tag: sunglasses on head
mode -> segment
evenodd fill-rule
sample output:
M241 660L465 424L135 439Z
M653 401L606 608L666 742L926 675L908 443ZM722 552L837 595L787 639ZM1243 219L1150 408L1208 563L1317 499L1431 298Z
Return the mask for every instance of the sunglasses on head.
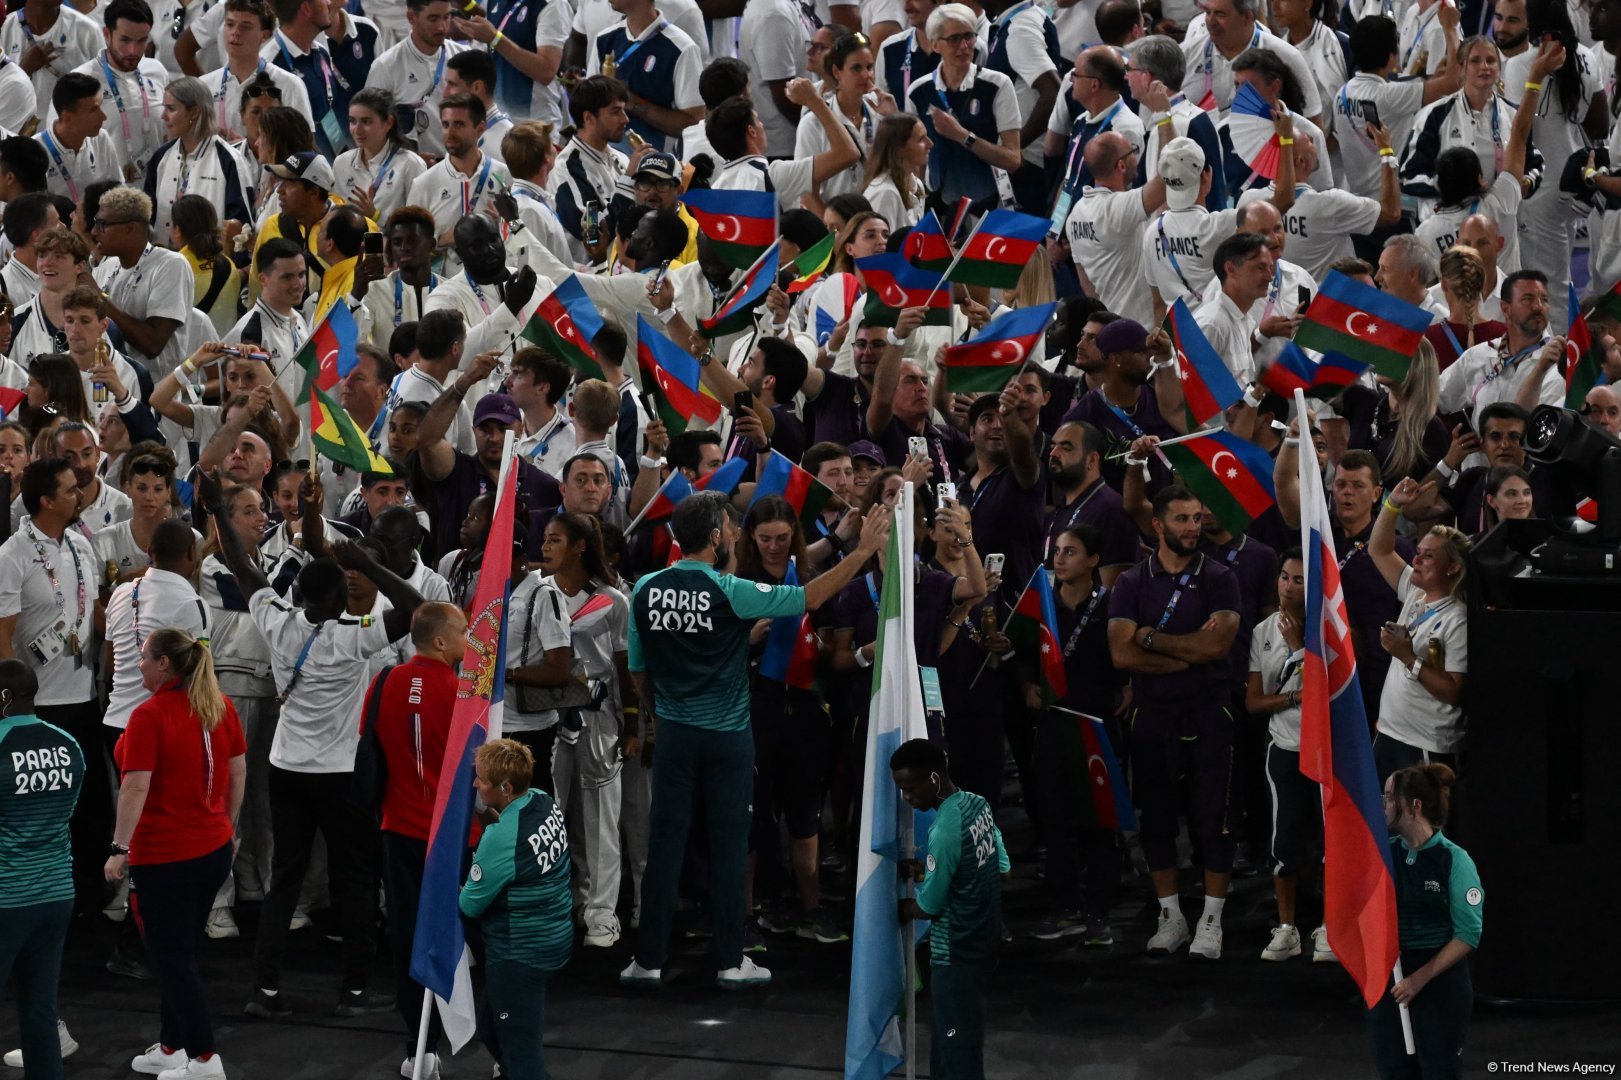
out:
M309 469L311 462L307 459L299 459L295 460L285 460L278 462L276 467L278 472L284 472L304 471Z
M130 472L132 476L149 474L164 477L170 476L174 468L165 460L153 457L143 457L131 463Z

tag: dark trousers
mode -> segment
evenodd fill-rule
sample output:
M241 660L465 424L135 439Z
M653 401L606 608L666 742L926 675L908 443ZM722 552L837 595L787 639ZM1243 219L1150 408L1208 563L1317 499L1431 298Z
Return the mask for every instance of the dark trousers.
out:
M545 1067L543 1038L546 990L551 973L514 961L501 961L489 964L485 974L485 1004L480 1016L480 1036L500 1064L503 1076L512 1080L545 1080L549 1075Z
M753 785L754 744L750 731L720 732L667 721L659 726L653 765L648 865L644 874L641 919L635 960L644 968L661 970L666 960L682 859L695 809L701 803L707 828L709 867L709 905L713 920L713 941L717 970L725 970L741 964L744 915L744 892Z
M1454 753L1441 753L1428 751L1405 743L1381 732L1375 735L1373 747L1376 769L1381 785L1392 773L1411 766L1434 763L1445 764L1456 772L1458 768L1458 756Z
M555 794L552 773L552 760L558 724L542 730L507 732L503 735L530 748L534 757L534 765L531 786L549 794Z
M428 842L388 831L382 831L383 869L382 879L387 907L397 1006L408 1034L407 1055L414 1056L421 1015L423 987L410 977L410 965ZM442 1031L437 1008L431 1009L426 1052L437 1053Z
M146 947L147 963L161 989L160 1042L166 1048L182 1048L193 1058L216 1052L207 992L203 985L197 954L216 894L230 870L234 846L228 842L209 854L195 859L131 867L130 906Z
M1033 764L1040 793L1046 850L1046 878L1057 910L1072 911L1081 909L1081 875L1083 865L1086 873L1086 912L1093 918L1105 918L1116 900L1120 867L1115 831L1097 827L1081 817L1079 801L1089 799L1090 779L1085 771L1077 772L1072 750L1076 740L1072 733L1079 720L1073 715L1048 712L1037 723Z
M1290 879L1299 875L1311 851L1321 843L1321 790L1319 785L1299 771L1300 753L1269 744L1267 748L1266 769L1272 797L1272 875Z
M1241 693L1230 711L1233 718L1233 761L1231 821L1237 839L1250 845L1253 859L1258 863L1262 852L1269 850L1271 842L1267 774L1267 749L1269 745L1269 716L1249 714L1244 708Z
M1175 868L1180 789L1185 781L1189 789L1189 831L1207 872L1230 873L1234 846L1227 824L1232 752L1231 722L1226 710L1218 706L1156 706L1135 711L1130 735L1133 796L1140 811L1142 846L1151 871Z
M985 987L989 980L989 971L969 963L931 966L931 992L932 1015L930 1075L934 1080L984 1080Z
M1453 1080L1461 1075L1461 1055L1472 1008L1472 981L1466 960L1435 977L1412 1001L1409 1006L1416 1053L1410 1057L1405 1051L1398 1007L1389 992L1366 1014L1368 1039L1382 1080ZM1440 950L1402 950L1403 973L1410 975Z
M78 704L36 706L35 712L41 719L64 730L79 743L85 763L85 778L71 820L71 840L76 901L81 910L94 913L101 908L110 890L102 874L114 824L114 782L111 761L104 748L105 733L120 734L102 725L103 711L96 701Z
M75 902L63 900L0 910L0 984L9 979L16 997L25 1080L61 1080L63 1074L57 1030L57 995L63 948Z
M315 836L318 830L326 840L331 894L339 917L343 957L342 989L350 992L366 989L374 945L375 880L378 831L375 813L359 793L353 773L296 773L271 765L269 779L274 849L271 886L263 905L255 951L256 987L279 990L280 970L291 919L298 901Z

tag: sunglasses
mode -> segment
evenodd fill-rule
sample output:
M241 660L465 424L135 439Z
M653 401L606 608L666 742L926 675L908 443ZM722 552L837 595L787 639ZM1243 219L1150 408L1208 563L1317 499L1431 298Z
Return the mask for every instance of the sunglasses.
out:
M161 459L149 457L138 459L132 463L130 469L131 475L153 475L166 478L172 474L173 468L169 463Z
M277 463L276 468L278 472L283 472L304 471L309 469L311 463L309 459L299 459L295 460L283 460Z

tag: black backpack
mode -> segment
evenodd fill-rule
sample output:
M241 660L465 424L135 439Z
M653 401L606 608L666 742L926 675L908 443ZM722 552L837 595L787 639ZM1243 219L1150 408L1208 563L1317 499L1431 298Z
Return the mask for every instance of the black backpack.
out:
M380 812L387 786L387 764L377 730L383 686L394 666L390 665L384 667L374 679L364 700L359 741L355 757L354 774L359 790L367 805Z

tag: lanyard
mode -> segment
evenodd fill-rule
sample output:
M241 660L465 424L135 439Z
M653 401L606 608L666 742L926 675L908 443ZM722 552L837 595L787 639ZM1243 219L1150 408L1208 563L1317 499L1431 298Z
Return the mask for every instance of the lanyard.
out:
M324 626L324 622L316 625L311 631L303 644L296 660L287 686L278 699L278 704L285 705L300 677L302 669L307 660L314 642Z
M40 134L41 139L51 158L57 171L61 175L68 190L70 197L77 203L80 197L78 184L65 163L63 155L49 130L42 130ZM85 149L82 145L81 152Z
M139 598L141 586L144 581L144 577L136 579L132 593L133 630L137 649L139 653L144 645L140 629L140 602Z
M1084 114L1080 117L1073 133L1072 148L1064 172L1066 190L1073 192L1079 181L1079 172L1075 167L1078 155L1085 144L1092 138L1109 128L1113 119L1123 106L1125 100L1119 99L1095 124L1087 120Z
M470 181L465 179L461 180L463 213L464 217L473 213L474 208L491 176L493 159L486 153L483 157L483 166L480 172L475 186L469 189ZM488 307L484 310L488 314Z
M1282 262L1280 261L1276 264L1274 277L1260 321L1263 322L1272 315L1281 289Z
M1299 653L1291 653L1280 670L1273 694L1282 694L1286 686L1293 681L1303 668L1304 650Z
M1471 396L1471 406L1478 402L1478 398L1488 385L1497 379L1506 371L1513 368L1523 359L1542 347L1543 341L1538 341L1510 357L1505 358L1502 353L1498 353L1498 363L1483 379L1476 387Z
M396 271L394 286L394 310L393 323L396 328L401 325L403 316L403 278ZM428 286L430 293L437 285L440 279L430 272L430 280ZM413 291L417 297L418 314L421 315L421 305L420 287L413 285ZM478 291L475 285L475 293Z
M1196 304L1203 302L1202 294L1193 287L1181 269L1174 250L1169 243L1163 223L1165 214L1161 214L1156 223L1162 248L1181 284L1193 298Z
M1173 615L1185 590L1190 584L1194 574L1202 571L1203 558L1202 554L1195 565L1186 570L1180 575L1172 594L1156 626L1156 632L1163 631Z
M1344 556L1338 560L1338 569L1343 571L1348 562L1356 555L1365 550L1367 545L1363 542L1354 542L1351 550Z
M1088 604L1064 645L1062 655L1066 660L1071 656L1080 636L1092 618L1102 600L1109 591L1100 584L1095 586Z
M1005 44L1005 40L1013 19L1031 7L1033 0L1023 0L1007 10L996 21L993 25L987 52L994 52L998 47Z
M1432 608L1426 608L1418 618L1406 626L1410 639L1422 625L1451 606L1453 602L1450 598L1443 601Z
M66 599L62 591L56 568L46 553L43 540L30 522L28 529L38 559L53 590L55 603L64 620L66 619ZM60 546L66 546L72 559L76 580L76 591L77 611L73 625L73 634L76 638L78 628L83 622L87 609L85 580L77 549L65 532ZM74 651L79 654L76 645Z
M1407 69L1415 52L1422 43L1425 32L1438 13L1441 4L1437 2L1429 15L1419 24L1412 41L1404 54L1400 65L1403 70Z
M471 277L470 272L464 272L464 276L482 310L483 314L489 315L492 309L491 305L487 302L479 286Z
M540 440L535 449L531 451L529 457L538 464L547 454L551 443L563 426L565 419L560 409L540 436Z
M624 66L635 53L648 41L658 36L668 24L667 19L661 18L652 29L636 39L621 53L614 57L616 70ZM441 61L441 71L443 67L443 61Z
M438 51L437 63L432 81L423 95L412 108L421 108L430 100L443 78L447 63L448 55L448 45L442 45Z
M192 169L192 155L187 153L182 142L176 141L176 148L179 152L179 161L180 175L178 183L178 196L184 196L187 192L190 184ZM205 143L199 146L198 157L200 158L202 153L210 144Z
M1226 549L1223 554L1224 560L1230 567L1235 566L1239 555L1243 551L1247 544L1248 536L1241 536L1237 545Z
M223 69L219 88L215 95L219 130L223 132L227 129L228 107L228 89L233 76L228 62ZM260 57L255 74L261 73L265 71L267 64L266 60Z
M122 98L120 83L107 58L107 53L104 49L99 59L121 120L123 135L126 141L132 140L131 127L127 111ZM150 103L147 94L145 80L137 67L135 78L141 101L143 121L151 120Z
M901 70L903 94L902 101L908 101L911 82L913 56L916 50L917 30L914 28L909 31L909 35L906 44L906 50Z
M1051 559L1057 536L1075 525L1084 508L1105 484L1101 477L1092 486L1083 497L1079 499L1063 529L1055 533L1050 533L1047 541L1046 558Z
M391 141L389 151L377 168L375 176L369 187L368 193L374 200L377 192L392 172L391 165L399 150L398 144Z
M324 50L313 46L307 55L312 55L322 78L329 112L335 107L334 80L334 70ZM278 32L276 36L277 47L290 72L298 73L298 69L282 35Z
M1454 351L1454 360L1461 356L1465 350L1465 348L1451 328L1449 321L1442 319L1441 325L1446 336Z

